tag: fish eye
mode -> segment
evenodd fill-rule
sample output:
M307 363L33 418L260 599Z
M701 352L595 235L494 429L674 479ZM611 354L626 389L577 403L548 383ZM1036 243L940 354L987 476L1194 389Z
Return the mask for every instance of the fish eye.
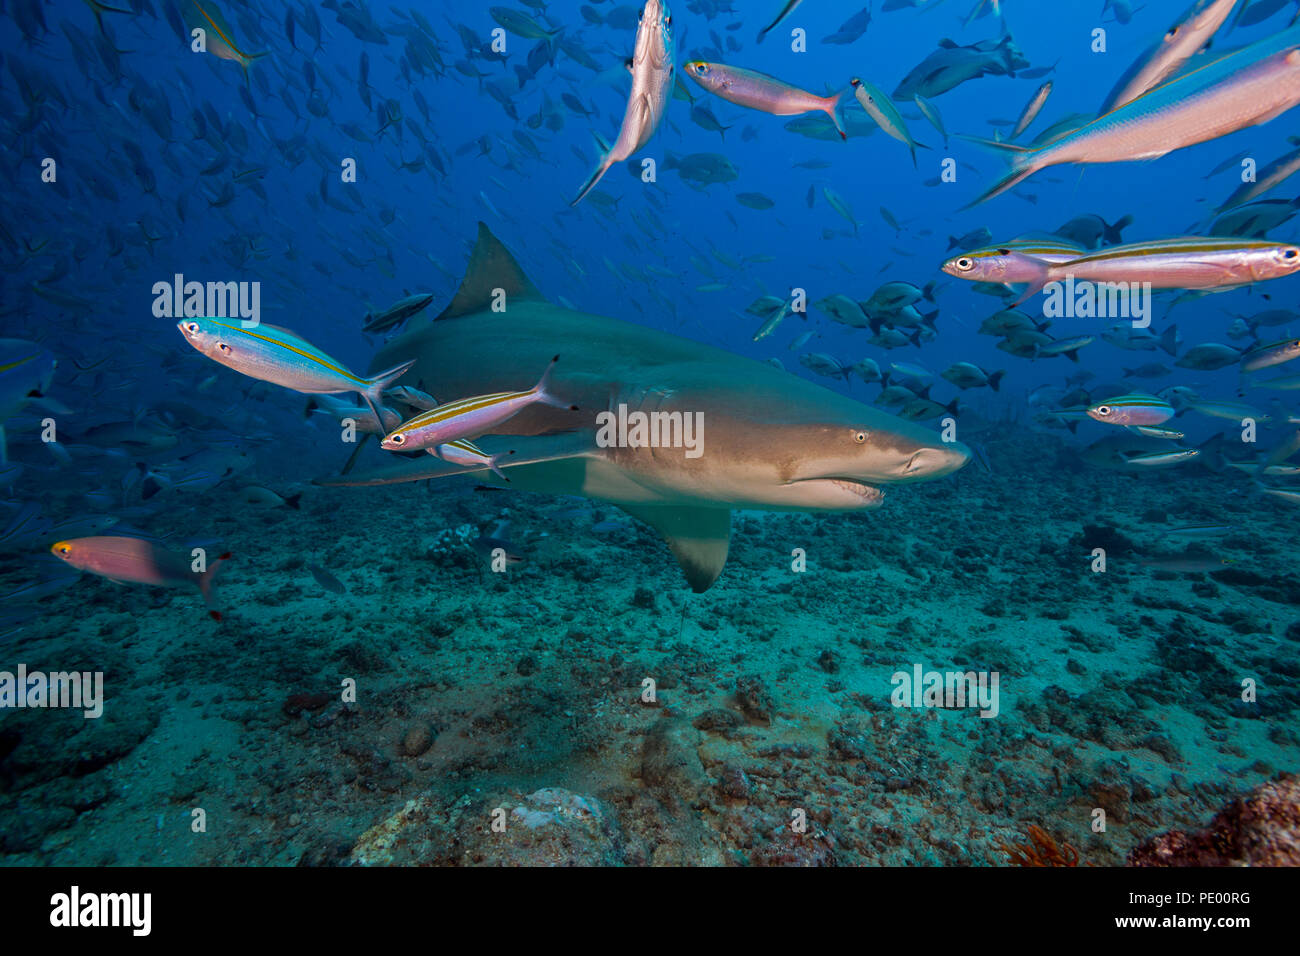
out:
M854 441L859 444L865 443L867 439L867 432L861 430L854 432Z
M1178 35L1180 28L1177 24L1170 29L1166 35L1166 40L1172 40Z
M1300 252L1295 247L1291 247L1283 251L1283 259L1294 260Z
M972 259L968 257L961 257L954 261L955 267L964 272L973 269L974 263Z
M1097 407L1096 411L1098 415L1105 416L1110 415L1111 411L1111 407L1106 405L1102 405Z
M223 352L226 353L232 352L230 347L226 342L219 341L217 344L218 349Z
M199 331L199 324L192 322L186 324L185 329L191 334L197 334Z
M389 440L391 444L396 445L400 445L404 444L405 440L404 436L400 434L396 434L391 436Z

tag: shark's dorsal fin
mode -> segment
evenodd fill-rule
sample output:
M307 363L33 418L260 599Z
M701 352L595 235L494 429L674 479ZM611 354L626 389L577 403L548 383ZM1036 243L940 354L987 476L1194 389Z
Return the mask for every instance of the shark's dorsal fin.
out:
M694 592L701 593L709 589L720 574L726 562L729 549L730 525L731 512L727 509L672 505L635 505L619 503L620 508L651 526L661 534L680 566Z
M491 305L496 289L503 289L508 301L545 301L541 294L525 274L511 254L482 221L478 222L478 234L464 278L456 295L435 321L488 310Z

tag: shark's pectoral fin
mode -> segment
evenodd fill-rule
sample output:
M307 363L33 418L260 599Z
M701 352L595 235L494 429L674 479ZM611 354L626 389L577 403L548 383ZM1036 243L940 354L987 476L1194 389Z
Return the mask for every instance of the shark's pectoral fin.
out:
M709 589L719 576L727 560L729 545L731 512L727 509L668 505L634 505L619 503L620 508L654 528L662 535L685 575L693 591L701 593Z

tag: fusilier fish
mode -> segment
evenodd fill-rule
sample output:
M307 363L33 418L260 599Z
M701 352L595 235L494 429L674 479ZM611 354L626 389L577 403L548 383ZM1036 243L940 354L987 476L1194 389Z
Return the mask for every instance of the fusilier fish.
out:
M823 112L830 117L842 139L847 139L842 106L845 93L829 96L818 96L763 73L739 67L703 61L692 61L685 64L685 72L707 90L732 103L778 116L792 116L810 112Z
M1088 407L1087 414L1095 420L1102 423L1126 426L1139 425L1159 425L1174 416L1174 407L1169 403L1152 395L1130 394L1115 397Z
M1229 15L1237 0L1198 0L1164 35L1158 43L1139 58L1120 79L1102 106L1101 113L1105 113L1131 102L1167 79L1187 60L1204 48Z
M654 135L662 119L674 85L674 62L672 18L666 3L656 0L646 0L637 31L634 53L629 66L632 77L632 88L618 137L570 205L575 206L589 193L613 164L627 159L640 150Z
M531 405L537 404L577 411L577 406L554 396L548 390L552 370L559 359L558 354L551 361L539 381L533 388L523 391L492 393L446 403L410 419L383 439L381 446L388 450L414 451L490 433Z
M289 330L264 323L245 329L239 320L207 317L196 317L183 319L178 326L187 341L202 354L244 375L307 394L332 394L356 392L365 399L378 420L382 421L382 396L414 363L408 361L368 378L357 376L340 363Z
M1275 343L1257 346L1241 357L1241 367L1244 372L1251 372L1279 365L1293 360L1300 356L1300 340L1294 339L1287 339Z
M1050 144L1030 149L986 140L982 143L1012 154L1009 173L972 204L982 202L1010 189L1042 168L1064 163L1109 163L1159 158L1170 152L1270 121L1300 103L1300 27L1293 27L1181 75L1078 128Z
M855 96L866 112L874 119L884 132L908 146L914 166L917 166L916 149L919 144L913 139L902 116L895 105L885 93L871 84L857 77L853 77L850 81Z

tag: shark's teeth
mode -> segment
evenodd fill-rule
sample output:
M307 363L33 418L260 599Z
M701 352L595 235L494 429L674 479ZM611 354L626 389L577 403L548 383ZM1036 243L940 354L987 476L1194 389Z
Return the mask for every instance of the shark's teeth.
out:
M858 495L865 500L876 501L882 500L885 494L883 490L852 479L830 478L828 480L837 486Z

